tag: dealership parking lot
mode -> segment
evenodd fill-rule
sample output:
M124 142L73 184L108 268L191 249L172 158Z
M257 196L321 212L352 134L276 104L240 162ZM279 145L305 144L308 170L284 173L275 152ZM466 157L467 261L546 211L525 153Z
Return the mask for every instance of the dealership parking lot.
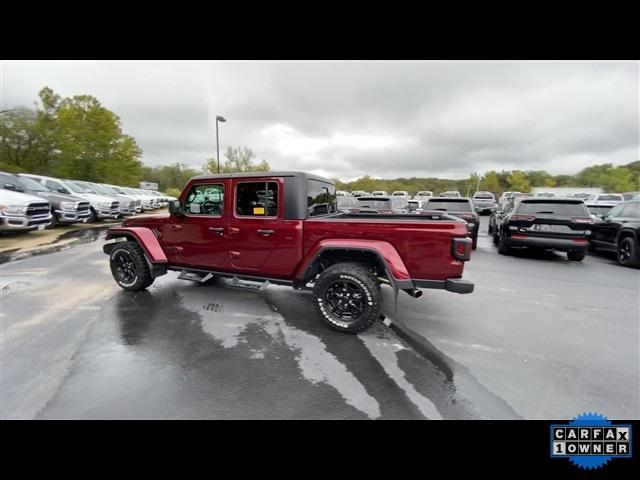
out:
M307 293L286 288L220 280L206 286L178 280L174 272L158 279L147 292L131 293L120 290L110 276L107 256L102 253L99 231L82 243L57 251L1 264L1 419L10 418L429 418L569 418L584 411L598 411L612 418L640 417L639 353L640 317L640 271L620 267L612 256L591 253L583 262L570 262L561 254L499 256L486 233L487 217L482 217L479 243L466 270L477 285L472 295L455 295L442 291L427 291L419 300L400 293L398 311L393 310L392 291L385 288L386 321L355 337L331 331L319 322Z

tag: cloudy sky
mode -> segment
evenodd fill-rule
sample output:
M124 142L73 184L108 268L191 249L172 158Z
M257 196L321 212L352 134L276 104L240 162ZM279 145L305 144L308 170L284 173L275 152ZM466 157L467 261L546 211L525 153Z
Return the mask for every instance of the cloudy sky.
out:
M573 173L590 164L609 162L620 165L639 159L639 62L132 62L1 62L0 109L34 105L39 89L47 85L63 96L91 94L120 116L125 132L134 136L144 151L144 163L158 165L179 162L200 168L207 157L215 157L215 114L228 118L220 129L221 154L228 145L251 147L259 160L266 159L274 169L303 170L347 180L366 174L384 178L420 176L458 178L492 169L544 169L554 173Z

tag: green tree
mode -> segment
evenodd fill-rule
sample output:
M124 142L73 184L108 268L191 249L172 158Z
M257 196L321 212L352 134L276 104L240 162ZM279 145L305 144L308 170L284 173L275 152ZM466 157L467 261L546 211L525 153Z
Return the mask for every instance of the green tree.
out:
M59 177L119 184L123 185L136 183L142 166L141 158L142 152L134 138L123 133L119 117L103 106L96 98L89 95L81 95L63 99L47 86L40 91L41 109L20 109L7 115L3 115L0 130L2 136L1 161L33 173L48 174Z
M620 167L612 168L606 176L602 178L600 186L606 191L613 192L619 192L632 191L637 184L634 183L631 170L623 166L618 166Z
M191 177L201 174L201 171L191 168L184 164L174 163L175 164L156 167L143 166L141 170L140 181L147 181L157 183L159 190L165 192L170 188L181 190Z
M481 182L481 190L488 191L492 192L496 194L501 194L502 190L500 184L498 174L494 171L488 171L484 176Z
M510 190L515 191L524 192L528 192L531 187L529 183L524 172L519 170L513 170L507 179Z
M246 146L241 147L228 147L225 153L226 161L220 167L220 173L248 172L262 172L272 170L269 164L265 159L254 165L253 160L256 156L252 150ZM212 173L217 173L218 168L216 159L207 159L205 169Z

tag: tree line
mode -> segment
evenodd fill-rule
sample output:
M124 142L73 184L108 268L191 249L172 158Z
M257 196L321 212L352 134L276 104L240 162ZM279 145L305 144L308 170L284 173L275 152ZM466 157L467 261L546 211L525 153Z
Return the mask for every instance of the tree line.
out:
M200 169L179 163L154 167L143 165L142 150L133 137L123 132L120 118L92 95L80 95L64 98L47 86L39 91L40 104L32 108L18 108L0 112L0 170L15 173L31 173L136 187L140 181L156 182L161 191L176 196L190 177L203 173L218 173L218 167L216 158L208 158ZM600 187L606 191L615 192L640 190L640 160L614 167L611 163L590 166L573 175L552 175L543 170L488 171L484 175L472 174L467 179L416 178L379 179L366 175L350 183L334 178L337 188L343 190L387 191L406 190L412 193L422 190L429 190L439 193L446 190L459 190L464 196L472 193L478 188L500 194L507 190L527 192L534 187ZM219 173L262 171L272 170L266 159L257 162L255 153L248 147L227 147Z
M350 182L344 182L337 178L333 178L338 189L347 191L362 190L370 192L377 190L383 190L389 192L406 190L413 194L422 190L430 190L437 194L449 190L458 190L464 195L469 195L476 191L479 182L479 190L490 191L496 194L501 194L506 191L530 192L533 187L597 187L609 192L640 191L640 161L635 161L626 165L618 166L608 163L588 167L573 175L553 175L543 170L516 170L488 171L484 175L472 174L467 179L414 178L377 179L367 175Z

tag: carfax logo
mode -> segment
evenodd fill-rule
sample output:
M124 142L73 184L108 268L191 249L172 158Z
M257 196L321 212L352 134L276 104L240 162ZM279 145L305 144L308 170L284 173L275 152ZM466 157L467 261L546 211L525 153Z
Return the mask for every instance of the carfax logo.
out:
M569 424L557 425L551 425L551 458L567 458L576 465L584 469L593 469L600 468L613 458L628 458L632 457L631 425L614 425L605 417L596 413L584 413L574 418Z

